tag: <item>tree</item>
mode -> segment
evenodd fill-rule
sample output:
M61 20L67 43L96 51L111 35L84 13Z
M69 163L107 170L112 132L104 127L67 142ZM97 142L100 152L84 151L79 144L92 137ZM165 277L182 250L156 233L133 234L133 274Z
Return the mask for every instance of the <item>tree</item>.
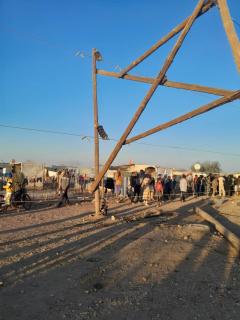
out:
M220 173L221 171L221 166L219 162L217 161L206 161L198 164L202 165L201 166L200 172L204 172L208 174L211 173ZM191 167L191 169L193 172L197 172L196 171L194 167L194 163Z

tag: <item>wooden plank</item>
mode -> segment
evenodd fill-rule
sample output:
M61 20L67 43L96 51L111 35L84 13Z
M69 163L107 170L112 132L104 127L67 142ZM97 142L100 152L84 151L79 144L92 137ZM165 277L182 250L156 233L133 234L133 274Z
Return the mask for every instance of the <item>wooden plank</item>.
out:
M229 41L232 51L235 61L235 62L239 73L240 71L240 43L232 20L226 0L218 0L219 10L220 8L220 13L225 31Z
M152 134L168 128L192 118L209 111L224 104L228 103L232 101L240 98L240 90L229 95L216 100L210 103L185 114L172 120L162 124L147 131L131 138L126 140L125 144L128 144L148 136Z
M189 84L180 82L176 82L167 80L167 81L161 83L158 85L179 89L183 89L187 90L200 92L217 95L222 96L229 95L227 94L235 93L233 92L235 91L216 88L205 86L194 84ZM154 82L154 78L148 77L138 76L127 74L125 75L124 75L122 79L130 80L139 82L152 84ZM106 71L104 70L97 70L98 75L108 76L112 77L119 78L119 73Z
M97 79L96 58L96 49L92 49L92 72L93 92L93 96L94 126L94 156L95 174L95 178L99 173L99 144L98 123L98 110L97 89ZM100 195L99 188L97 188L95 192L95 214L98 215L100 214Z
M132 130L142 113L145 109L149 101L158 87L159 83L161 83L165 76L165 74L170 66L188 32L202 7L204 0L200 0L197 5L183 30L180 35L173 48L167 58L162 68L157 77L144 98L133 117L128 126L125 130L109 157L92 186L92 192L94 192L107 171L121 149L128 136Z
M173 29L165 36L161 39L148 50L142 55L134 61L128 66L119 73L119 77L123 77L126 73L135 67L149 56L154 52L160 47L176 35L182 30L183 30L187 23L190 17L186 19L181 23ZM199 17L203 14L207 12L209 9L215 5L214 1L210 0L202 7L197 17Z
M196 207L196 213L202 217L205 220L213 224L217 231L221 233L231 244L237 251L239 255L240 253L240 241L239 237L232 232L226 227L224 226L217 220L208 213L200 208L198 207Z

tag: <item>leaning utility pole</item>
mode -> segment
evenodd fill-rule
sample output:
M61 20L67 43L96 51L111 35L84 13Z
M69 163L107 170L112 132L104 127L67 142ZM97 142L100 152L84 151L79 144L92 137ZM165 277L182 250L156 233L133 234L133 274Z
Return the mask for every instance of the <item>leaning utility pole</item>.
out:
M93 91L93 98L94 118L94 160L95 176L95 180L97 176L98 178L99 172L99 144L98 125L98 112L97 91L97 76L96 62L98 58L97 57L97 53L96 49L92 49L92 71ZM98 187L95 192L95 214L98 215L100 214L100 196L99 187Z

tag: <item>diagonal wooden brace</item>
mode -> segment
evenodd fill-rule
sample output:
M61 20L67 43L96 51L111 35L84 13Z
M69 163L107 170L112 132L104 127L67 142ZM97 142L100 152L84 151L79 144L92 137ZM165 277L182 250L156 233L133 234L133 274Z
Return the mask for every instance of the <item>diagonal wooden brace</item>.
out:
M183 115L172 120L162 124L143 133L135 136L127 140L126 140L125 144L128 144L143 138L160 131L168 128L172 126L180 123L192 118L209 111L224 104L228 103L232 101L240 98L240 90L231 94L216 100L208 104L203 106Z
M122 70L119 74L119 78L123 77L124 75L143 61L154 52L164 44L171 39L176 35L182 30L183 30L186 25L188 21L189 17L186 19L181 23L173 29L165 36L161 39L149 49L142 55L131 63L131 64ZM208 0L199 12L197 16L198 17L205 13L211 8L215 5L215 1L211 0Z

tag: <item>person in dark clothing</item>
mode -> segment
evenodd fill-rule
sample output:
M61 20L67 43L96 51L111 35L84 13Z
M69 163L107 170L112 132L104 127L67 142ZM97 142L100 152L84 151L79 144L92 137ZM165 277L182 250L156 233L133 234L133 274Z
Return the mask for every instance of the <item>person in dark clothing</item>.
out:
M172 189L172 180L170 176L169 176L165 179L164 184L164 197L166 200L170 200L170 197Z
M176 193L176 189L177 185L176 176L173 176L172 181L171 192L172 194L171 195L172 199L175 199Z
M17 170L16 166L14 165L13 164L11 173L12 177L12 190L14 199L19 199L21 196L23 191L24 191L27 184L27 180L22 172Z
M231 178L232 177L229 176L225 177L225 181L224 185L226 192L226 196L230 196L231 194Z
M105 181L104 185L105 191L104 190L105 195L107 193L107 189L110 189L112 193L113 194L114 194L114 190L115 186L114 187L114 182L113 178L109 177L108 176L106 180Z
M141 189L139 175L138 176L137 172L133 172L130 177L130 183L131 191L130 198L132 203L135 202L135 203L139 201L140 199L140 193Z
M201 194L201 188L202 180L202 176L199 176L196 181L196 194L198 198Z
M65 168L64 173L61 179L61 187L63 191L63 192L59 201L57 205L57 207L61 207L64 204L68 204L69 206L70 202L68 196L68 192L70 185L70 177L69 173L67 169L66 170Z
M206 181L205 177L201 175L200 177L201 177L200 191L200 195L203 196L205 194L206 188Z
M229 197L233 196L234 192L234 190L235 180L233 175L229 175L227 178L227 187L228 193L227 195L231 196Z
M193 184L194 192L194 196L198 196L198 182L197 184L198 180L198 176L196 174L193 179Z
M17 192L23 188L24 188L26 184L26 180L24 174L21 172L17 171L16 167L14 164L12 167L12 173L11 171L12 177L12 186L13 192Z

